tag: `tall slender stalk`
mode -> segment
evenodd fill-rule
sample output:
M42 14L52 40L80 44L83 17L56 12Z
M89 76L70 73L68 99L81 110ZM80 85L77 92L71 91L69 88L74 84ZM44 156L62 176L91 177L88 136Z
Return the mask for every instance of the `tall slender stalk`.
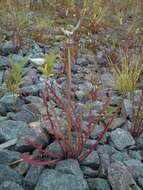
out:
M71 135L72 125L72 121L71 114L72 116L71 109L71 86L72 84L71 79L72 81L71 76L72 78L71 69L71 59L70 44L70 39L67 39L67 46L68 44L67 51L68 56L67 69L67 92L68 90L67 97L67 112L68 110L67 114L68 113L67 117L68 123L68 140L71 145Z

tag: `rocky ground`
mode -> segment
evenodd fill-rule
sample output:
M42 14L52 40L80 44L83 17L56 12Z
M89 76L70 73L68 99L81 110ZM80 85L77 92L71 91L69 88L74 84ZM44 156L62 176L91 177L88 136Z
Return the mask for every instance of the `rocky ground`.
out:
M15 105L13 102L13 95L2 90L5 78L5 72L9 65L9 61L7 56L13 52L13 45L9 42L1 44L3 54L0 58L0 81L1 85L0 104L0 186L0 190L86 190L139 190L143 189L143 151L143 135L141 134L139 138L134 138L127 129L129 124L125 122L123 117L116 117L109 131L97 147L85 160L80 163L77 160L71 159L59 161L55 166L51 167L39 166L31 165L20 159L19 154L37 155L33 147L25 142L25 138L28 138L44 146L46 145L51 152L55 152L59 151L56 143L52 140L50 136L45 141L45 137L41 132L40 125L43 125L43 120L41 123L41 113L43 110L42 100L40 94L40 92L44 87L45 78L39 70L39 64L43 63L43 55L51 50L50 48L33 42L33 46L27 52L22 50L17 54L12 55L16 62L21 59L26 55L30 55L31 57L26 66L30 68L23 78L24 83L22 85L20 89L21 96L15 96ZM93 67L96 65L101 81L103 89L100 93L99 99L93 102L95 113L100 111L105 96L114 84L114 80L112 74L106 66L106 62L99 57L98 58L90 54L84 54L77 60L77 64L72 65L73 81L72 81L74 97L76 104L85 106L87 103L83 104L83 100L85 97L85 90L91 88L92 84L88 79L88 75ZM59 77L59 74L63 66L59 61L55 67L53 72L55 76L49 77L48 81L58 93L58 86L63 88L66 83L66 78L64 75ZM102 123L97 125L90 138L85 148L88 148L96 140L98 135L103 129ZM131 106L130 101L127 96L125 99L125 108L130 116L131 111ZM120 100L120 95L113 93L112 98L112 104L117 105ZM137 100L141 91L137 89L136 94ZM52 48L58 51L61 47L59 45ZM85 124L87 121L86 112L83 118Z

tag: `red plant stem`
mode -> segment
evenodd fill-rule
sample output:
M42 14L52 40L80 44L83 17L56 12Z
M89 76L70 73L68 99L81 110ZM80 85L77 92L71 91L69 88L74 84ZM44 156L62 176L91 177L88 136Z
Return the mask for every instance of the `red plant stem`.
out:
M104 129L100 134L97 139L95 144L93 144L89 150L90 151L88 151L80 156L79 156L78 160L81 160L79 161L83 160L87 157L88 157L91 152L96 148L100 141L101 141L108 130L111 124L114 119L114 117L110 120L111 121L107 123L105 128Z
M61 148L63 155L69 154L67 156L67 157L71 157L70 156L72 153L72 144L73 143L69 142L69 134L68 136L68 140L64 140L66 139L64 138L63 137L56 134L56 128L60 128L57 126L56 127L56 123L53 123L53 122L50 115L48 108L48 105L44 96L44 93L42 93L43 101L44 99L44 104L46 108L47 114L47 119L50 121L52 129L54 133L54 137L55 136L57 141ZM52 94L56 99L56 102L58 99L58 101L62 107L64 112L68 115L71 113L68 113L68 111L66 107L62 101L56 94L50 86L49 84L48 86L48 83L45 84L49 87L48 90L50 89L50 91ZM59 139L60 136L60 141ZM62 143L63 141L63 145Z
M72 79L71 72L71 61L70 46L69 48L70 43L70 39L67 39L67 46L68 44L67 51L67 55L68 59L67 64L67 88L68 93L67 94L67 108L66 112L67 114L67 120L68 124L67 128L68 132L68 141L70 145L72 142L72 138L71 140L72 136L71 134L72 126L72 120L71 105L71 88L72 84L71 79Z
M65 45L63 56L63 62L64 64L63 71L61 72L66 73L67 67L67 48L65 43L64 47Z
M142 92L140 99L140 102L137 113L135 117L135 121L133 127L134 128L141 127L139 126L142 122L142 119L139 119L139 115L142 109L143 103L143 89Z
M65 110L66 110L66 106L65 105L62 101L56 94L52 88L47 82L46 85L46 86L48 90L50 90L50 91L52 95L53 96L56 98L56 102L60 105L61 105L61 107ZM48 91L48 92L49 92L49 91Z
M100 134L96 140L96 143L92 145L90 149L88 149L90 150L84 153L80 156L79 156L78 160L80 161L86 159L84 158L88 157L91 152L96 148L100 141L101 141L108 130L112 123L118 113L118 112L121 108L123 103L123 99L118 107L118 110L117 108L116 113L112 116L111 120L107 122L106 127L105 125L104 129Z
M89 117L88 122L86 126L86 133L84 143L85 145L87 141L91 134L91 130L92 118L92 110L90 109L89 113Z
M76 151L74 155L72 156L76 158L79 156L83 149L83 138L82 123L82 112L80 112L77 119L77 116L76 119L77 124L75 128L75 129L77 133L77 139L76 137L77 144Z
M28 156L24 155L20 155L20 158L26 161L31 164L36 165L49 165L54 164L61 160L62 159L57 159L46 161L41 161L31 158Z
M82 112L80 112L79 119L79 128L78 132L79 140L78 146L78 150L77 154L80 154L83 149L83 144L84 146L83 140L83 136L82 123Z
M56 130L55 127L55 126L52 120L48 109L48 105L46 101L46 98L43 92L43 90L41 94L42 94L43 103L46 108L47 118L50 122L51 126L52 129L57 142L58 142L59 146L60 145L62 153L64 154L65 150L64 152L64 148L61 142L60 143L60 139L55 130Z
M27 143L32 145L33 147L37 149L42 153L44 153L44 155L45 155L56 158L60 159L61 157L60 156L56 154L51 153L50 154L48 150L43 150L42 146L41 146L29 139L26 139L26 141Z

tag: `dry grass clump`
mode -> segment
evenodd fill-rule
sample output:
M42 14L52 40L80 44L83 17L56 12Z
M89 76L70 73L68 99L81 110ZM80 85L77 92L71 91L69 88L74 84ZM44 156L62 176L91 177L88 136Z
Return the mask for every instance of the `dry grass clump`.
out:
M130 114L126 112L125 105L123 107L123 111L127 118L130 118L131 124L129 128L129 130L132 134L134 137L138 137L143 131L143 89L140 96L140 97L138 101L136 101L136 91L138 87L138 83L140 78L143 71L143 68L142 59L141 55L136 54L130 55L129 52L122 49L120 51L120 63L117 65L115 64L110 60L112 67L113 65L115 80L115 89L121 93L123 98L123 100L128 93L129 95L130 101L132 108L130 115L127 114ZM127 120L128 123L128 119Z
M116 80L115 82L115 86L116 90L117 90L122 93L125 94L128 92L130 92L132 94L134 93L136 89L138 84L139 78L143 70L143 65L141 63L141 56L139 55L131 55L131 56L126 52L125 52L122 50L120 50L120 64L117 65L112 63L112 61L110 60L112 65L114 69L114 75Z

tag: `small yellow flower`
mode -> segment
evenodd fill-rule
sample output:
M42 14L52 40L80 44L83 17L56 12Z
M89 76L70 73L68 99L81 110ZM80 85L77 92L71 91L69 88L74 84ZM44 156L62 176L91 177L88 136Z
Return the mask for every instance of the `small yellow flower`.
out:
M101 89L101 85L97 85L94 87L98 90Z
M45 57L45 66L41 68L42 73L46 76L49 77L49 76L53 76L54 74L52 72L55 65L55 61L58 56L53 52L49 53L51 54L46 54Z

